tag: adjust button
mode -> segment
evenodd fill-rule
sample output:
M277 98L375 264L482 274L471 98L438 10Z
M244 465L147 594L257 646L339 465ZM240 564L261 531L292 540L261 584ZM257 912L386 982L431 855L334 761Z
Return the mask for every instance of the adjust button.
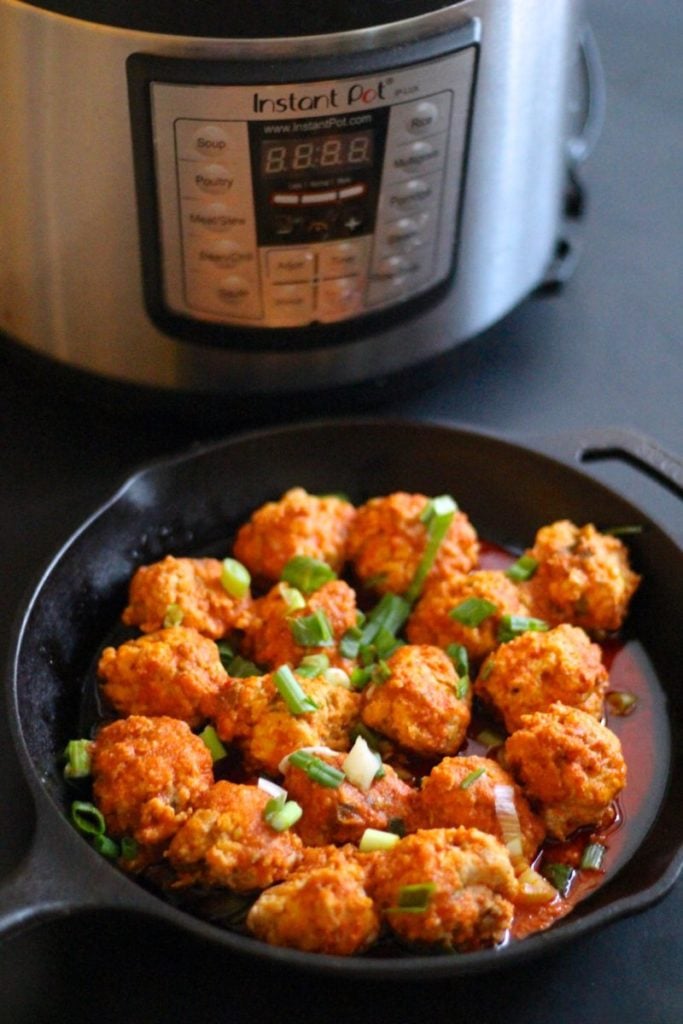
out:
M310 281L313 277L315 258L312 250L302 249L269 250L267 256L268 277L275 283L281 283L301 281Z

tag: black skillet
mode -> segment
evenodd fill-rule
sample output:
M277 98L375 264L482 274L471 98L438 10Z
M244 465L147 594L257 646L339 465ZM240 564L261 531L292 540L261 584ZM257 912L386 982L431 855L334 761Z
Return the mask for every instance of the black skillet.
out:
M35 801L35 834L27 859L0 890L0 932L6 935L44 919L94 908L124 910L153 916L235 953L303 969L356 977L421 979L487 971L554 949L596 927L651 905L675 883L683 861L683 696L681 689L680 609L683 605L683 551L673 538L644 513L579 468L579 463L617 455L683 496L683 467L645 439L613 431L543 442L550 455L508 440L443 425L385 420L329 421L256 432L154 464L135 475L67 541L43 574L21 616L13 643L8 682L9 710L17 751ZM120 615L130 576L137 565L154 561L166 554L225 550L232 531L254 508L296 484L315 492L345 491L355 502L394 490L453 494L483 537L517 551L529 543L540 525L563 517L604 527L624 524L643 527L629 539L633 562L645 579L633 605L628 631L638 641L649 676L650 711L642 720L654 752L651 789L629 832L617 869L607 882L550 929L498 949L457 956L337 958L277 949L201 920L141 888L102 858L70 827L65 812L71 796L61 776L60 753L78 729L82 685L97 650Z

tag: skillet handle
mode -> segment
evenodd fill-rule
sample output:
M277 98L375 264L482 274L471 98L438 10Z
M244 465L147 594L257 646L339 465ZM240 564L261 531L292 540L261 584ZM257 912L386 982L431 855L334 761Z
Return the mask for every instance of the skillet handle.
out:
M536 439L538 446L549 454L580 465L612 460L621 461L660 485L677 498L683 499L683 460L665 449L650 437L626 429L609 427L592 429L581 432L570 432Z
M43 922L90 909L128 909L136 906L132 893L136 887L89 847L85 841L64 821L60 820L55 808L45 800L44 806L38 809L35 828L30 846L23 860L14 871L0 881L0 939L8 938ZM129 886L132 894L126 893Z

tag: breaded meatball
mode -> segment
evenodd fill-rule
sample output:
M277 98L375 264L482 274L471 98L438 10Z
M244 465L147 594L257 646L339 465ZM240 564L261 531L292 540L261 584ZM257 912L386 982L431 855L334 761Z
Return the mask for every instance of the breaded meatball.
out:
M464 645L472 661L477 664L498 645L498 632L503 615L526 615L529 611L519 589L501 570L478 570L465 575L444 577L430 584L417 604L407 623L406 634L412 644L431 644L445 648L450 644L457 643ZM451 616L451 612L470 599L486 600L496 607L477 625L467 625Z
M310 952L346 956L362 952L372 944L379 934L380 924L379 914L364 887L364 872L358 863L346 859L342 864L328 865L297 873L287 880L261 894L247 915L247 927L257 937L270 944Z
M294 556L303 555L325 561L334 571L339 571L345 560L345 548L348 530L355 516L355 507L349 502L336 496L315 496L308 493L300 486L287 491L278 501L267 503L254 512L249 521L239 529L234 546L234 554L250 571L256 579L273 582L279 579L284 567Z
M93 793L95 802L105 817L108 833L113 836L131 836L144 846L156 846L170 839L183 823L201 796L213 783L212 757L205 744L192 733L185 722L164 716L150 718L133 715L106 725L98 731L92 750Z
M349 531L347 543L347 553L358 577L364 584L381 593L388 592L403 594L409 587L426 546L428 535L427 527L420 518L430 500L425 495L397 492L388 496L374 498L359 508ZM446 536L439 547L435 562L427 578L426 587L435 579L468 572L477 562L479 551L478 536L464 512L456 511Z
M508 738L505 745L506 763L530 799L538 804L549 834L557 839L565 839L576 829L585 825L599 825L609 820L611 803L626 783L626 768L619 739L612 731L581 710L555 702L547 711L522 716L521 727Z
M495 838L476 829L460 828L420 830L402 839L377 862L370 881L370 893L383 912L390 927L400 938L411 943L465 952L492 946L502 940L512 920L516 882L513 868L505 847ZM427 886L421 906L401 909L415 891L407 887Z
M338 645L344 633L357 623L356 592L342 580L334 580L325 584L306 598L304 607L292 610L286 600L287 588L282 584L277 584L263 597L254 602L251 620L246 626L242 647L243 653L264 667L275 668L283 664L297 665L304 656L317 653L326 653L332 665L345 668L350 668L353 664L338 653ZM331 643L321 646L305 646L297 642L292 631L292 622L303 619L317 612L323 612L333 636Z
M509 733L520 726L524 713L547 710L555 700L577 707L597 718L602 715L604 696L608 681L608 673L603 663L601 650L581 628L564 624L544 632L528 631L499 647L482 665L475 683L474 692L502 718Z
M600 533L592 524L579 527L566 519L541 528L536 535L534 546L526 553L538 561L538 567L526 587L535 614L551 623L569 622L591 631L616 631L622 625L631 599L640 582L640 576L630 569L627 547L616 537Z
M321 679L308 679L296 677L305 693L316 703L318 709L301 714L292 714L275 685L273 673L264 676L230 680L213 702L212 713L217 731L222 740L236 743L243 752L246 765L251 769L276 776L280 762L291 752L305 746L323 745L340 751L349 750L351 730L359 719L361 695L342 686L333 685Z
M247 891L264 888L287 877L298 865L301 858L302 844L298 836L289 829L279 833L267 823L263 813L271 797L258 786L236 784L228 781L218 781L200 800L195 811L175 836L167 851L167 857L177 872L179 885L201 884L226 887L236 891Z
M363 693L362 721L368 726L379 731L407 750L426 756L455 753L463 742L471 718L469 693L464 697L458 696L458 680L452 662L441 648L428 645L406 645L397 649L387 660L390 676L383 682L370 684Z
M289 763L285 771L283 784L291 798L299 803L304 812L295 828L306 845L315 846L337 843L358 842L366 828L387 830L392 822L404 822L416 791L404 782L389 765L383 765L383 776L375 779L367 791L363 791L346 779L338 788L326 787L310 779L304 770ZM346 754L319 754L321 759L341 770Z
M197 726L204 717L200 709L201 701L216 693L228 678L221 661L216 643L193 629L177 625L128 641L117 648L106 647L99 660L98 673L103 681L103 693L119 714L153 716L164 715L184 720L191 726Z
M435 828L465 826L479 829L505 842L500 814L504 803L497 795L496 787L506 787L510 790L520 827L523 856L531 863L545 836L545 828L540 818L532 811L526 798L511 776L494 759L478 756L446 757L423 779L421 788L413 805L413 814L409 821L410 828Z
M159 562L138 568L132 578L129 589L129 602L122 615L124 624L137 626L144 632L153 632L163 627L170 607L182 614L182 625L193 628L208 637L219 639L234 629L242 629L249 620L251 601L249 596L239 599L234 598L226 591L221 582L222 562L213 558L179 558L169 555Z

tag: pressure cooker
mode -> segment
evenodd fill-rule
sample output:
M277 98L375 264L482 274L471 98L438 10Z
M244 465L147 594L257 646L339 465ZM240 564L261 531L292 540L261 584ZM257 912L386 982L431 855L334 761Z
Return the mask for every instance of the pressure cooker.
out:
M0 158L5 184L0 200L0 331L6 340L62 366L111 382L193 394L278 397L359 382L413 368L489 327L547 279L566 245L568 181L585 145L585 19L581 0L347 0L343 3L207 0L169 4L116 0L0 0Z

